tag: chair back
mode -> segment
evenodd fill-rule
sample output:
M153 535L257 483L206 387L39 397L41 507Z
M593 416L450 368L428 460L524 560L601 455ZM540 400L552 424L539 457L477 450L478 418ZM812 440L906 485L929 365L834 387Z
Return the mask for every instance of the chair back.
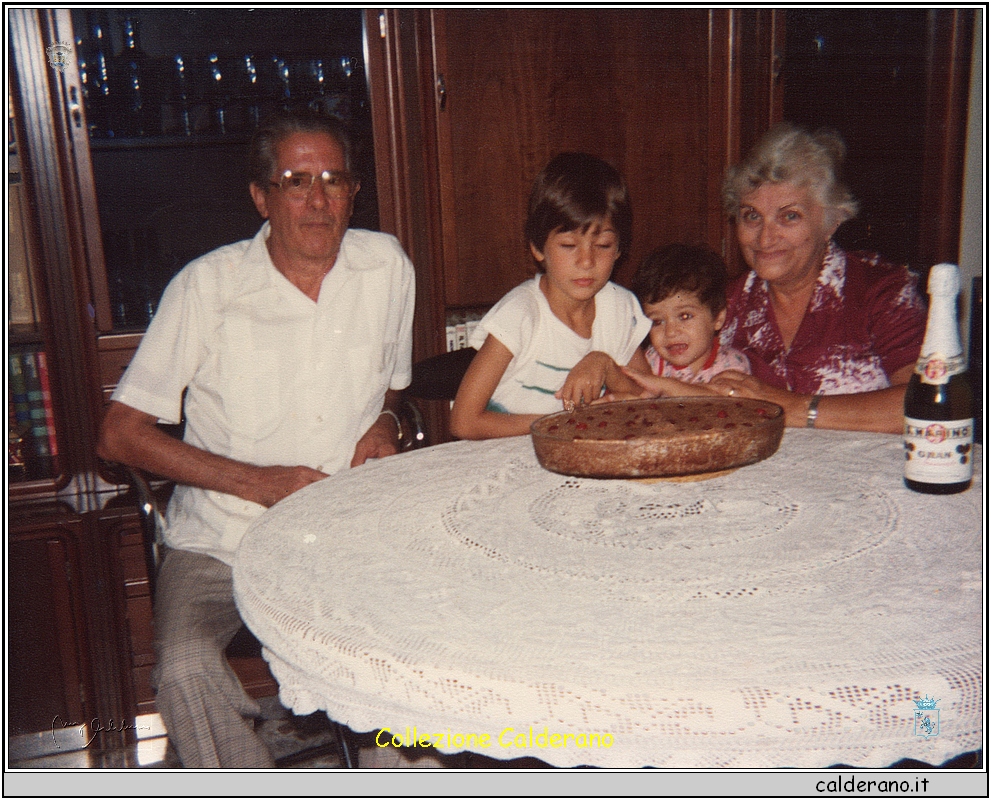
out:
M411 385L404 392L410 397L426 400L454 400L461 382L477 351L473 348L462 348L425 359L413 365Z

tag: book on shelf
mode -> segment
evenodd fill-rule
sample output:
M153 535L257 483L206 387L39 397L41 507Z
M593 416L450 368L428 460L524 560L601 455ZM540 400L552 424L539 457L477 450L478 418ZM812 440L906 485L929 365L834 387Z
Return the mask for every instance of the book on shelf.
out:
M9 356L9 371L10 401L13 405L14 411L14 422L17 434L22 435L30 434L31 426L31 420L26 381L24 375L22 358L20 351L10 351Z
M23 351L21 355L24 379L26 386L31 425L31 433L34 444L35 453L41 458L50 457L49 434L46 420L44 403L35 351Z
M37 350L35 355L41 387L42 402L44 410L45 423L48 431L49 449L52 457L58 456L58 447L49 373L46 353L42 350Z
M449 313L446 324L446 345L449 352L469 347L472 334L481 321L482 313L477 311L454 311Z
M58 451L57 439L46 356L43 350L27 348L10 351L8 357L8 371L10 384L8 416L8 470L10 477L33 479L54 476Z

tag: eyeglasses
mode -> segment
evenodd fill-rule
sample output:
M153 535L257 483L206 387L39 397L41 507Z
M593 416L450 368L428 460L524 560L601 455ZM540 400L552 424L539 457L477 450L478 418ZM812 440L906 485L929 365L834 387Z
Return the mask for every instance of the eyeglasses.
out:
M355 182L349 173L334 171L324 171L318 175L307 172L295 172L288 170L283 173L278 182L270 180L270 185L279 188L281 192L289 197L299 198L307 196L314 184L318 181L326 197L333 199L349 199L355 191Z

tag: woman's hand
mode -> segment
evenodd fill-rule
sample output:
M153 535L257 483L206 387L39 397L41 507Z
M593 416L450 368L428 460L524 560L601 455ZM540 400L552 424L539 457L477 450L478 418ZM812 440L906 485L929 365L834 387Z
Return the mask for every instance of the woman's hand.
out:
M708 385L724 396L742 397L776 403L785 410L785 425L792 427L805 427L810 397L770 386L751 375L733 370L727 370L714 377Z
M815 428L900 433L904 425L903 407L905 390L915 364L908 364L888 378L892 384L889 388L870 392L824 396L819 404ZM752 376L734 371L726 371L716 376L709 385L727 396L740 396L776 403L785 409L785 424L790 427L806 427L811 395L795 393L772 387Z

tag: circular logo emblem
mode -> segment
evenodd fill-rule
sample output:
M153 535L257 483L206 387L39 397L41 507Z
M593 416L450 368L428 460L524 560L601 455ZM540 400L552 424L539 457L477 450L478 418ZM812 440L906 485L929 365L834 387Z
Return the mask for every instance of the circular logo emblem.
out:
M928 380L932 382L939 382L947 373L947 366L945 361L940 358L932 358L926 363L925 370L925 375Z
M938 444L944 441L947 437L947 430L943 425L936 423L927 426L925 433L925 438L932 444Z
M68 58L72 48L67 44L58 42L46 48L48 54L50 66L62 73L68 64Z

